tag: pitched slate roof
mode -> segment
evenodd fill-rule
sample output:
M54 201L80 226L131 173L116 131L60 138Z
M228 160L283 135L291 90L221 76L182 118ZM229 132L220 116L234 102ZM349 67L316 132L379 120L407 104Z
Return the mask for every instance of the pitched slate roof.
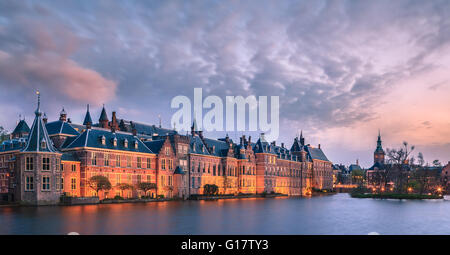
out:
M93 124L91 116L89 110L89 105L87 105L87 110L83 123L83 125L87 125L89 123L92 125Z
M87 130L75 138L70 141L65 142L62 149L69 149L85 147L114 150L123 151L145 153L153 153L145 144L136 137L133 136L133 135L122 132L117 132L113 133L107 130L101 129L87 129ZM117 144L118 145L114 146L114 139L117 139ZM102 140L103 136L105 140L105 144L102 144ZM134 145L135 141L138 146L136 150ZM125 146L125 141L129 142L126 148Z
M320 148L316 148L309 146L305 146L306 150L312 159L322 160L325 161L329 161L328 159Z
M228 147L229 149L227 142L226 142L222 140L218 140L206 138L204 138L204 141L208 147L213 148L214 146L214 151L211 151L211 155L217 156L220 157L226 157L228 153Z
M146 135L152 136L156 134L160 136L172 135L177 134L177 131L171 129L161 128L154 125L145 124L137 122L122 119L118 122L121 123L120 128L127 132L132 132L133 127L137 130L137 134Z
M363 170L362 169L359 165L353 164L352 163L349 167L349 171L359 170Z
M102 111L100 116L99 121L108 121L108 119L106 111L104 106L103 105Z
M11 151L20 150L24 148L26 144L27 139L25 138L17 138L19 139L14 139L3 141L0 147L0 152L4 152Z
M50 139L45 125L42 119L42 114L40 111L40 97L38 100L38 106L35 112L35 117L30 133L28 137L27 145L25 147L22 151L27 152L56 152L56 149L54 148L52 140Z
M151 150L151 151L155 153L159 153L161 149L164 144L165 140L163 139L158 139L160 140L147 141L143 143Z
M13 132L12 131L13 136L14 134L25 133L29 133L30 131L30 129L28 125L25 120L20 120L20 121L17 125Z
M379 162L375 162L373 166L372 166L367 170L373 170L377 169L380 170L385 169L385 164Z
M79 135L79 134L69 123L62 121L58 120L58 121L51 122L46 124L47 131L50 136L53 135L61 134L62 135L66 135L70 136Z
M80 159L75 155L71 153L63 153L62 158L61 156L61 161L65 161L80 162Z
M271 147L273 146L267 142L264 137L264 135L261 135L261 136L256 143L255 145L254 143L253 151L256 153L267 153L276 154L274 150L275 149Z
M190 137L190 140L189 153L200 154L207 155L211 155L208 150L206 146L200 137L196 135Z

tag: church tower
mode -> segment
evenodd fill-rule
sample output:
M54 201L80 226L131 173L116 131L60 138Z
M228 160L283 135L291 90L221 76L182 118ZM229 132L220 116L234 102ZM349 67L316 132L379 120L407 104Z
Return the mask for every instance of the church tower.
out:
M374 156L374 164L377 163L385 164L385 153L382 147L382 143L380 131L379 132L378 137L376 151L375 149Z

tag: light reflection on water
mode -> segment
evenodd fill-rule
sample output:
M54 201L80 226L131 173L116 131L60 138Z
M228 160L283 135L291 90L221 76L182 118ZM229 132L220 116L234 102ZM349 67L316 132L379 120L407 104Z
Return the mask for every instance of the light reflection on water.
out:
M232 200L204 201L166 202L139 204L94 205L63 207L32 207L0 208L0 234L66 234L70 232L77 232L81 234L364 234L375 232L382 234L450 234L450 201L432 201L353 199L347 193L332 196L305 198L247 199Z

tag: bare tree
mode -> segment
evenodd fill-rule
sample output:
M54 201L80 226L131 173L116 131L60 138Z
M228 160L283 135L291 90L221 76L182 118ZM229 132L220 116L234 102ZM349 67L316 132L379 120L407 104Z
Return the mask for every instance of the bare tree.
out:
M415 146L408 147L408 144L405 140L402 147L398 149L387 149L388 164L386 168L389 178L394 181L397 192L402 193L404 189L405 183L405 179L407 183L409 162L409 158L412 152L415 148Z

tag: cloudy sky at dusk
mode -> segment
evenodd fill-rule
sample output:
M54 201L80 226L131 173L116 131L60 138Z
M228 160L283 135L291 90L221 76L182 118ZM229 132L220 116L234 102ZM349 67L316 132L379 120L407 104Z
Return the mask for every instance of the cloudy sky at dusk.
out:
M382 132L384 147L398 147L405 139L423 152L427 161L438 159L446 163L450 158L450 1L149 1L13 1L1 0L0 8L0 124L9 130L13 129L19 114L25 115L29 124L33 117L36 88L42 92L43 108L51 120L56 118L63 105L74 122L82 122L86 104L91 104L93 118L98 119L101 106L105 102L108 112L117 111L120 118L158 124L158 114L162 115L163 125L168 127L173 111L170 107L171 98L178 95L193 96L193 88L202 87L204 95L233 96L263 95L280 97L280 119L281 135L279 141L291 145L293 136L302 128L308 143L321 145L332 162L350 164L358 158L364 168L371 166L378 128Z

